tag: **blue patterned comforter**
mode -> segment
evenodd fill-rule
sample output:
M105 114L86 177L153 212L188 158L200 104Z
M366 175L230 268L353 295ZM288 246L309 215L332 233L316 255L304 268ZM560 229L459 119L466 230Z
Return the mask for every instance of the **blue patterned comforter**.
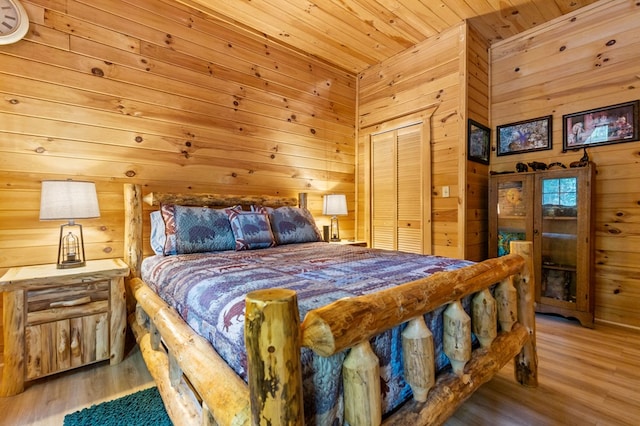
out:
M463 260L316 242L312 243L281 245L269 249L151 257L145 259L142 266L142 278L169 304L174 307L193 329L208 340L227 363L246 381L247 377L244 341L244 301L246 293L259 289L276 287L294 289L297 293L301 321L309 310L322 306L341 298L370 293L423 277L439 271L456 269L472 263ZM342 387L341 368L345 352L326 358L314 354L303 347L302 356L306 422L310 425L325 425L342 424ZM372 339L372 346L381 363L381 386L383 393L383 412L390 412L411 395L411 390L402 377L401 326ZM441 349L442 333L441 308L425 316L435 339L438 371L447 366L448 361Z

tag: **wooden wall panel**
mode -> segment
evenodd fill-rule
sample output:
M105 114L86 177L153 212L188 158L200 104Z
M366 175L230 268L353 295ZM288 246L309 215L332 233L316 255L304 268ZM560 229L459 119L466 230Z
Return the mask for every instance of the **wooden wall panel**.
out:
M488 167L482 164L468 162L466 142L467 117L488 125L488 72L488 45L468 23L462 23L443 32L440 36L425 41L393 58L368 69L359 75L358 104L358 123L360 131L372 125L396 119L428 107L437 107L431 121L431 142L432 160L430 166L432 185L432 236L434 254L477 260L487 258L487 235L486 208ZM366 140L364 136L359 139L358 188L358 198L364 200L360 205L366 203L365 178L368 172L366 162ZM364 212L358 215L358 235L365 238L369 233ZM442 190L445 185L449 187L450 197L444 198Z
M567 17L491 46L491 123L495 126L551 114L553 118L552 150L490 158L493 171L514 171L516 162L540 161L547 163L559 161L566 165L582 157L582 151L562 152L562 115L568 114L633 100L640 99L640 4L625 0L599 1ZM627 142L613 145L592 147L588 149L589 158L596 164L595 229L595 252L596 320L613 322L640 328L640 207L639 178L640 142Z
M464 55L466 25L458 25L443 32L440 36L427 40L408 50L361 73L359 77L358 102L358 125L360 129L402 117L430 107L436 107L431 119L431 163L429 167L432 181L432 249L434 254L458 257L464 256L464 248L460 246L459 213L462 203L458 203L465 186L460 184L461 155L465 152L460 143L462 120L461 100L465 92L464 84L461 85L462 62ZM364 180L367 172L365 155L367 142L364 137L359 139L358 150L364 162L358 164L358 175ZM358 237L367 238L368 230L365 226L366 219L364 215L358 215ZM366 190L364 182L358 181L358 198L366 201ZM441 192L442 185L450 186L451 198L443 198Z
M144 191L217 192L241 194L260 193L291 196L307 191L310 208L321 226L330 220L321 215L322 195L331 192L346 193L351 216L340 219L342 237L353 238L355 223L355 124L356 76L278 45L258 35L233 27L177 2L166 0L57 0L23 0L31 20L31 30L23 41L0 47L0 241L0 275L12 266L55 262L60 222L39 222L40 180L73 178L96 181L102 217L83 221L88 259L123 256L123 183L142 183Z
M465 225L464 236L465 258L477 261L486 259L488 255L488 176L489 166L481 163L466 159L466 168L462 170L465 174L461 181L465 183L465 196L463 225ZM489 46L486 40L480 36L473 25L468 25L465 69L467 92L466 98L467 118L489 127ZM463 147L466 154L468 147L466 123L461 140L465 141Z

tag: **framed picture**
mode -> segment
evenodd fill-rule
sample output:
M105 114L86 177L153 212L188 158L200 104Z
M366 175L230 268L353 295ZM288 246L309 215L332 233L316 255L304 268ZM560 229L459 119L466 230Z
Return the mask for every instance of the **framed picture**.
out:
M563 152L573 149L623 142L638 141L639 137L638 126L638 110L639 100L623 103L567 115L563 115Z
M489 164L490 146L490 129L470 119L468 121L468 149L467 151L469 160L485 164Z
M542 117L518 122L497 127L497 156L504 155L517 154L534 151L547 150L552 148L551 134L552 132L552 115Z

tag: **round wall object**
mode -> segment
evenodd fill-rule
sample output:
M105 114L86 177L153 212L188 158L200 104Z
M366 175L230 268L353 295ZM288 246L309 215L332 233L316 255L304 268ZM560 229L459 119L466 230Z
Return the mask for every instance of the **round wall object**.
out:
M0 44L4 45L16 42L22 39L27 33L29 26L29 20L26 11L21 3L16 0L0 0Z

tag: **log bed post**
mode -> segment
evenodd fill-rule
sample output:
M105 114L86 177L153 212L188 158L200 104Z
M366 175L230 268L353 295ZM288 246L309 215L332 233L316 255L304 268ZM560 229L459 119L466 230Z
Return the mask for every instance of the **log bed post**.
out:
M296 292L288 289L267 289L254 291L246 295L245 322L245 343L247 351L248 381L253 425L304 425L300 339L300 322Z
M136 184L124 184L124 211L125 215L124 232L124 260L130 268L130 272L127 278L125 278L125 299L127 316L135 311L137 302L129 290L128 282L133 279L140 277L140 271L143 255L142 200L141 186Z
M521 384L527 386L534 387L538 386L537 368L538 362L537 357L535 325L534 288L535 284L534 267L533 262L532 243L523 241L512 241L510 244L510 252L521 255L525 260L525 264L523 270L519 273L514 275L514 284L518 292L518 321L528 332L529 338L518 355L515 360L515 373L517 381Z
M125 239L125 248L124 259L130 268L130 273L129 278L131 279L140 277L140 266L142 262L143 252L142 243L143 239L142 218L142 195L140 185L134 184L124 184Z

